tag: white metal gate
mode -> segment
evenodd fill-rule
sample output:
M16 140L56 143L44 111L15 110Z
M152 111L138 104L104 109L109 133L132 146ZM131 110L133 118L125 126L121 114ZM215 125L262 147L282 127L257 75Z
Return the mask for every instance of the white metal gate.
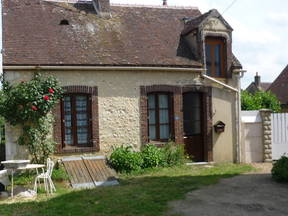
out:
M272 159L275 160L279 159L283 154L288 153L288 113L273 113L271 117L272 125Z

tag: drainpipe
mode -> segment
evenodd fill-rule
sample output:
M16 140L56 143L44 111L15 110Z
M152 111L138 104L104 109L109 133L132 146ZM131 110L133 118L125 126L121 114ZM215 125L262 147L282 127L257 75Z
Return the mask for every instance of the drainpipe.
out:
M241 154L242 150L241 129L241 90L240 79L243 78L244 74L247 71L245 70L240 69L236 70L233 70L233 73L236 73L237 78L237 82L238 92L236 95L237 104L236 109L236 129L237 133L236 150L236 156L237 154L236 162L239 163L243 162L242 159Z
M241 74L237 79L237 88L235 88L224 83L220 81L209 76L208 76L204 73L201 74L201 77L210 81L218 84L226 88L235 92L236 96L236 102L235 111L236 117L235 115L236 129L237 133L236 134L236 162L239 163L241 162L241 151L240 146L241 142L241 138L240 134L241 130L241 123L240 118L241 110L240 91L240 80L244 75L245 70L233 70L233 73L240 74L241 72Z

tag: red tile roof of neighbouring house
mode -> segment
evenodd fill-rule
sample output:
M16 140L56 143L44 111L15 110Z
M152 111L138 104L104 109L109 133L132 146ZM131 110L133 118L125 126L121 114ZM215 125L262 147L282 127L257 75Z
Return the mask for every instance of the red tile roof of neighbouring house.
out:
M288 64L284 69L271 85L268 90L275 94L279 100L280 100L281 104L288 104Z
M4 65L90 65L143 66L194 67L201 67L201 63L195 59L182 57L182 52L188 52L179 48L180 44L180 36L184 26L182 19L185 17L196 17L201 14L199 10L195 8L182 9L184 8L155 7L111 6L112 19L101 18L96 15L93 7L91 3L72 4L51 2L40 0L3 0L3 31ZM69 25L59 25L62 20L68 21Z
M263 82L259 84L261 85L260 86L263 91L267 91L272 83L270 82Z

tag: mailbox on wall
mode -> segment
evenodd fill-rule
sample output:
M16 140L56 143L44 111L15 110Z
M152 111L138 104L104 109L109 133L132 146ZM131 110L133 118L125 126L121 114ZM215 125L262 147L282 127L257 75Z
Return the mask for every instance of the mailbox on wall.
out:
M221 133L225 131L225 123L221 122L223 121L219 121L214 125L214 129L216 133Z

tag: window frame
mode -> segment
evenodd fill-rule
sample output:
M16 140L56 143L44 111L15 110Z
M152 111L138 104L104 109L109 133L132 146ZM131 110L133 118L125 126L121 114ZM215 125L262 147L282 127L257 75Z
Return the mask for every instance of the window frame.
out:
M72 145L68 145L76 148L82 148L93 147L92 132L92 95L87 93L65 93L62 98L61 101L61 118L62 144L62 148L64 148L67 146L65 142L65 118L64 101L64 97L68 95L71 99L71 126L73 141ZM76 96L86 96L87 100L87 115L88 123L87 127L88 131L88 143L84 145L82 144L78 145L77 125L77 121L76 117L77 113L76 108Z
M225 64L227 60L226 43L226 39L222 37L218 37L208 36L205 39L205 62L207 70L207 75L218 78L226 78L227 76ZM219 52L221 60L220 63L220 75L217 75L216 68L216 64L215 53L216 45L220 45L220 52ZM206 50L208 44L210 47L211 68L211 74L208 73L207 60L207 52Z
M147 123L148 129L147 127L148 136L148 140L149 142L153 141L160 142L166 142L170 139L174 139L174 117L173 98L173 93L169 92L158 91L156 92L149 92L147 95ZM161 139L160 136L160 126L163 125L167 125L167 123L160 123L160 110L167 109L168 109L168 117L169 121L168 125L169 131L169 138L167 139ZM155 112L155 124L152 124L155 126L156 132L156 139L150 139L150 129L149 116L149 112L150 110L154 110ZM159 95L167 95L168 97L168 108L160 108L159 105ZM149 103L148 99L149 95L154 95L155 99L155 108L153 109L149 108Z

